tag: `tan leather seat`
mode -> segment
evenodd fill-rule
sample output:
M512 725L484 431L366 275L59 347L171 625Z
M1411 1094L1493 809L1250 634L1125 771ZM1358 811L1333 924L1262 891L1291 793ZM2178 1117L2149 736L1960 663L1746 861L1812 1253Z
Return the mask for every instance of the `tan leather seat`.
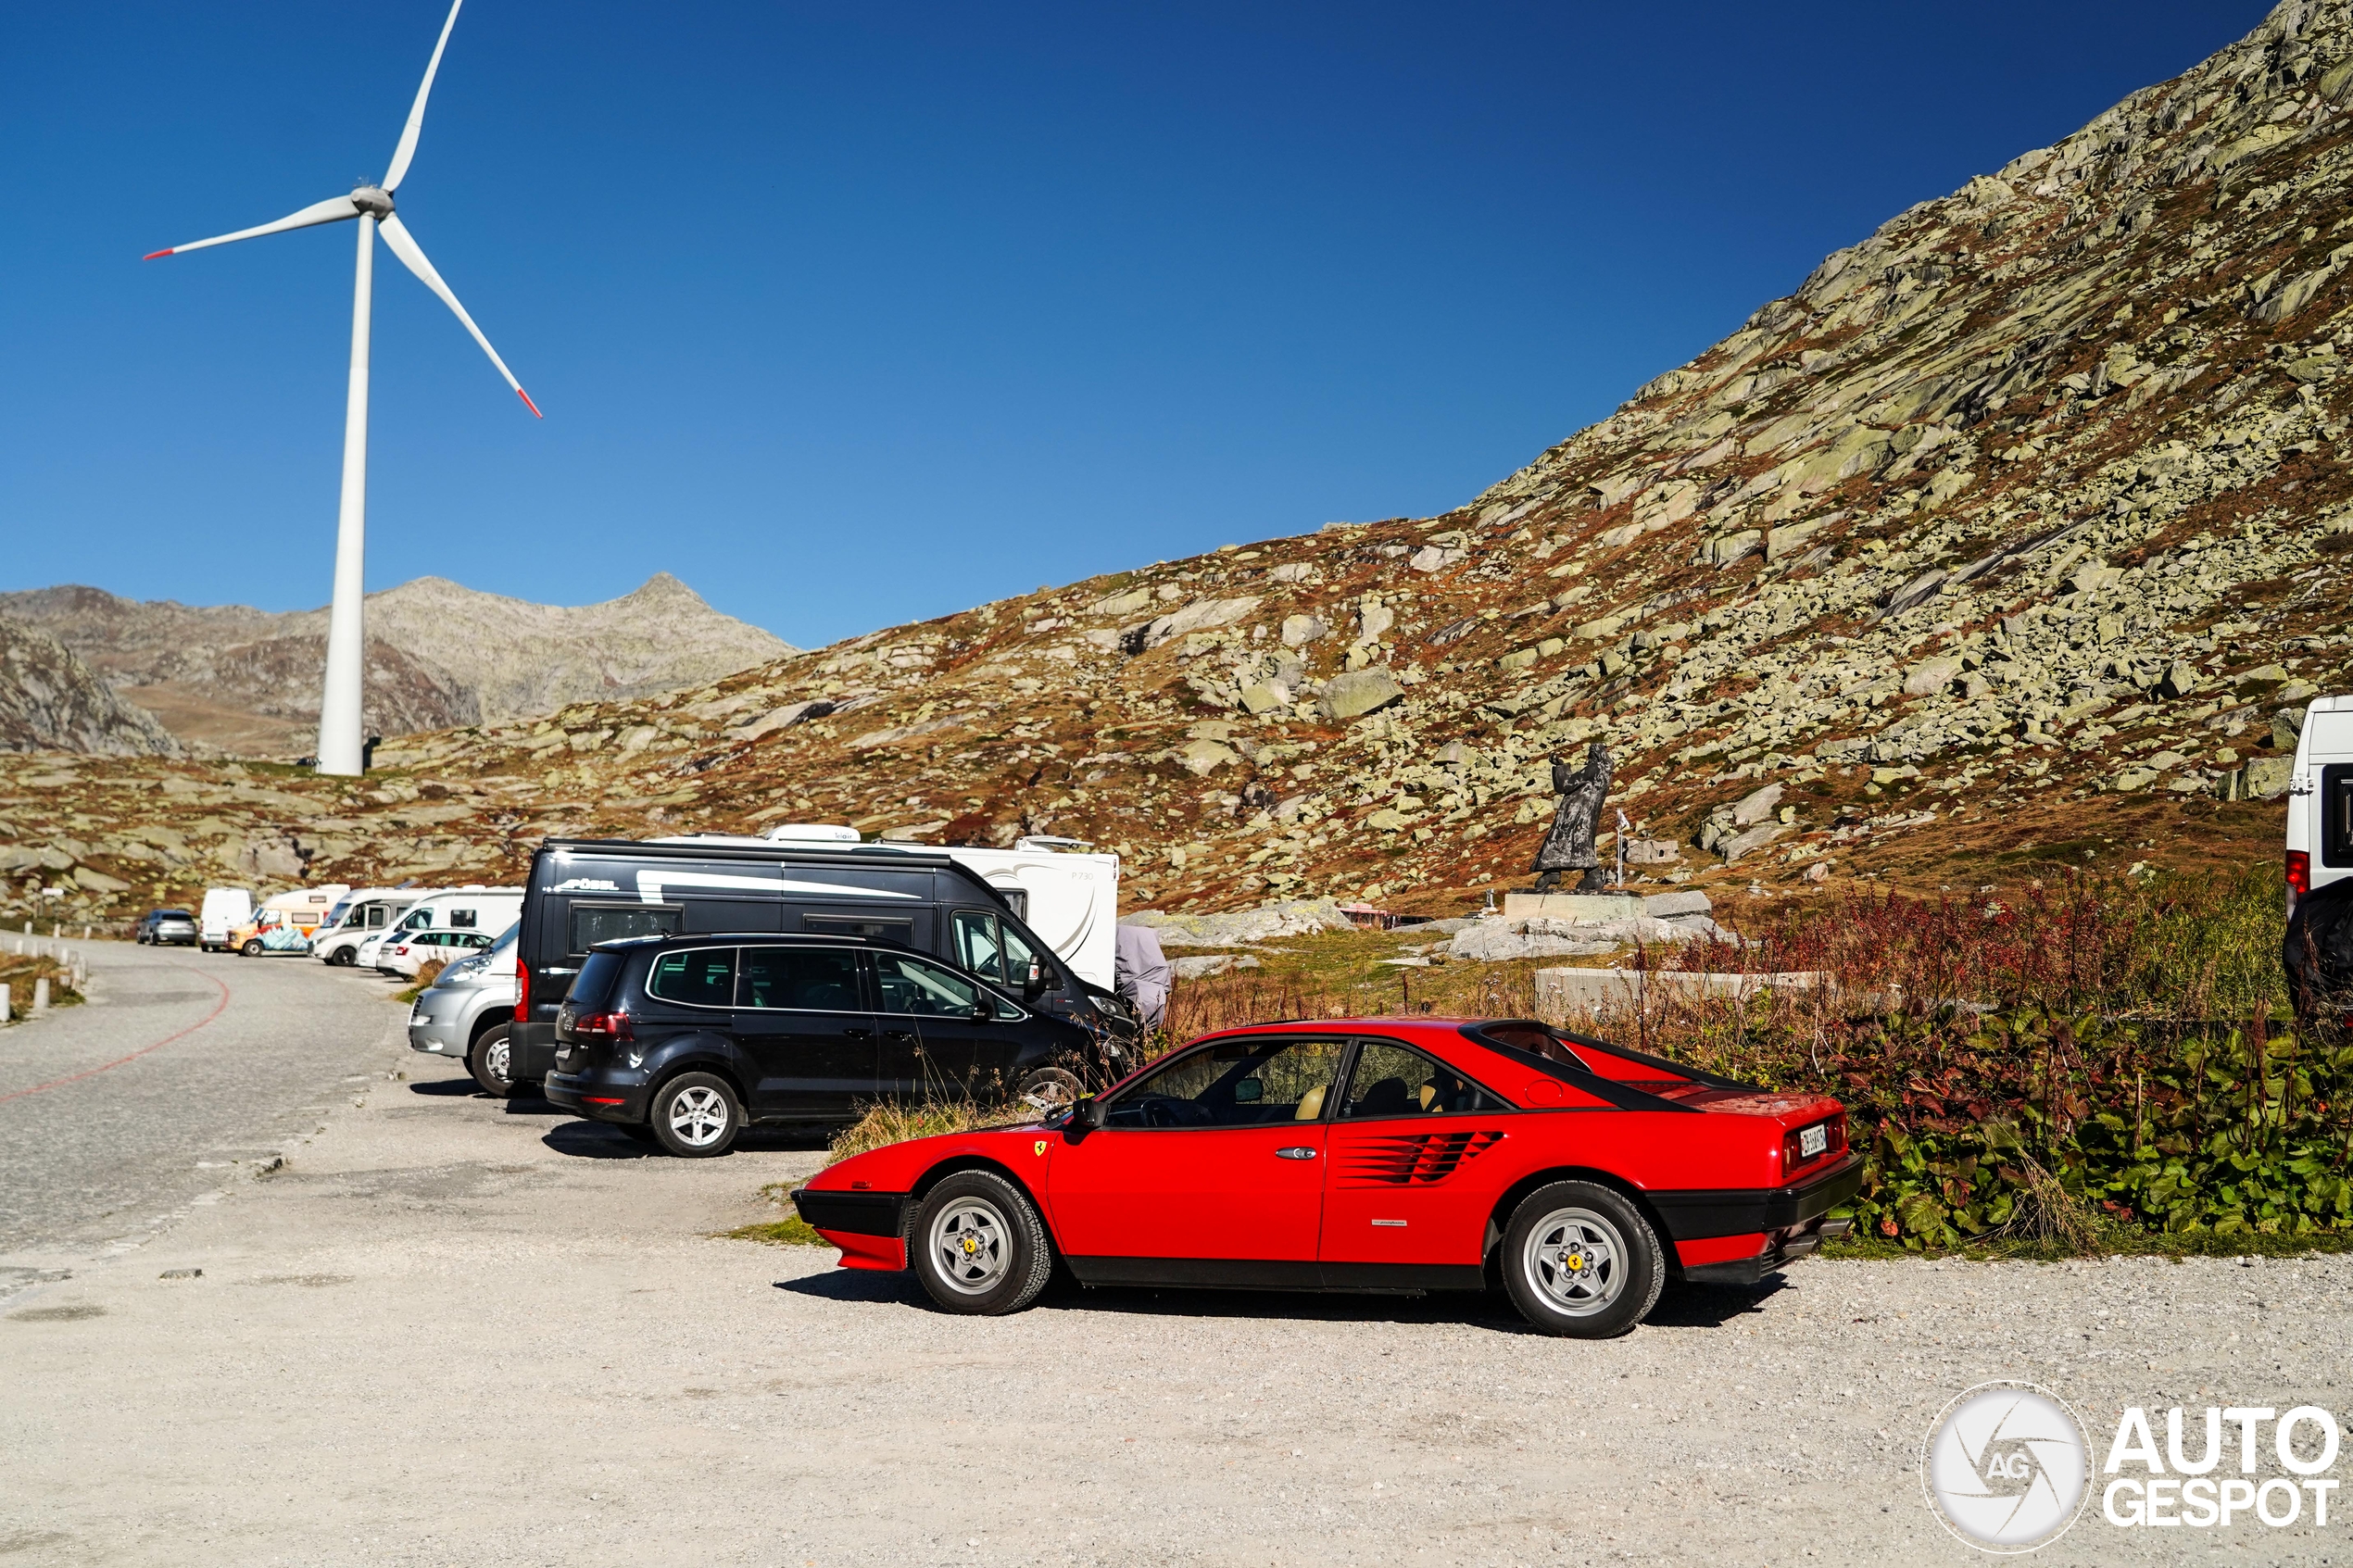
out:
M1311 1121L1320 1117L1326 1096L1326 1086L1319 1085L1308 1091L1302 1098L1294 1115L1294 1121Z

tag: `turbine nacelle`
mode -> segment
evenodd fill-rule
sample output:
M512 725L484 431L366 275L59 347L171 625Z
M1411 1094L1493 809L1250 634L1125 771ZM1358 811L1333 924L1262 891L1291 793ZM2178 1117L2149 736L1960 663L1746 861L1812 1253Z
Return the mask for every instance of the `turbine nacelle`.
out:
M359 214L370 217L381 221L394 212L396 207L391 194L381 187L371 184L362 184L353 189L349 198Z

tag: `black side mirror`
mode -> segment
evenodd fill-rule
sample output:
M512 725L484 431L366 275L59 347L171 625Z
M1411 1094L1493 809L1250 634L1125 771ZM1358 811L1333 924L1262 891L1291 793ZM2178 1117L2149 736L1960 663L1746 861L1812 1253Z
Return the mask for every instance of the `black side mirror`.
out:
M1101 1102L1091 1096L1079 1098L1074 1105L1069 1124L1073 1130L1084 1131L1099 1130L1104 1123L1105 1109Z
M1049 987L1051 977L1041 960L1033 959L1029 964L1024 985L1024 998L1033 1001Z

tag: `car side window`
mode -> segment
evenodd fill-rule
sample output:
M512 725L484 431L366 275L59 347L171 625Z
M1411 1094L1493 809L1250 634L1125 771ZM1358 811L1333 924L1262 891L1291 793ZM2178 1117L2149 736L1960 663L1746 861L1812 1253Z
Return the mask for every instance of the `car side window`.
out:
M995 916L985 911L961 909L954 912L953 924L958 960L971 972L1003 985L1008 977L1000 939L1000 925Z
M1005 1017L1005 1009L971 981L950 971L903 954L877 950L873 956L882 1013L969 1019L984 1005Z
M848 949L771 947L751 947L741 949L736 1005L740 1008L840 1012L862 1011L855 953Z
M1385 1041L1368 1040L1362 1044L1340 1115L1348 1119L1378 1119L1483 1112L1503 1109L1501 1103L1454 1070L1420 1052Z
M647 983L648 994L664 1000L694 1006L723 1009L732 1007L734 995L736 949L728 947L682 949L658 955Z
M1232 1127L1317 1121L1320 1117L1343 1049L1340 1041L1251 1038L1210 1044L1170 1061L1122 1093L1107 1109L1106 1126L1144 1128Z

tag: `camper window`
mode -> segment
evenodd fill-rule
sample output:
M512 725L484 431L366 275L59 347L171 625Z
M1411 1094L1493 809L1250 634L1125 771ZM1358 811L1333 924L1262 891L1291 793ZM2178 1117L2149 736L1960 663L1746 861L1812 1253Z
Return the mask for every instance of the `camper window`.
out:
M895 942L904 946L913 946L913 923L912 920L806 913L802 917L803 930L825 935L856 935Z
M2353 868L2353 764L2335 764L2322 769L2321 808L2322 822L2322 863L2327 868Z
M463 929L474 929L478 922L478 911L472 909L460 908L451 909L450 924L453 928Z
M681 912L679 906L612 905L574 903L570 909L570 956L580 957L602 942L658 935L675 935L680 931Z

